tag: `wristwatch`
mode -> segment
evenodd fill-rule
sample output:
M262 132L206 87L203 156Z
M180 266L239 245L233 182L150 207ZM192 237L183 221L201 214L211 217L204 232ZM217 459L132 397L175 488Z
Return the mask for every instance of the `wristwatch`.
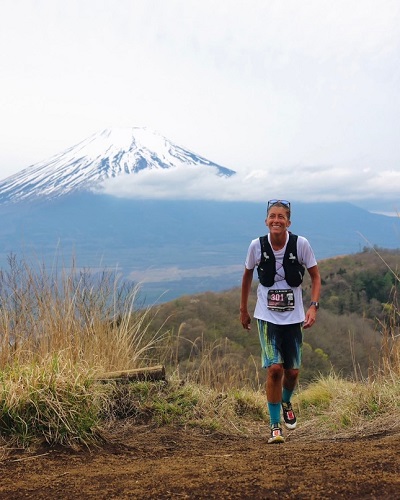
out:
M312 306L316 306L315 307L318 311L319 307L319 302L315 301L311 301L310 303L310 307Z

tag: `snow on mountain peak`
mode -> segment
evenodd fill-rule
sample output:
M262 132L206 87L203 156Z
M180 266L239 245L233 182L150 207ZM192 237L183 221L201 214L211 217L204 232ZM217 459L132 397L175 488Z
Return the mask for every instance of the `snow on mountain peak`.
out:
M45 161L33 165L11 176L0 182L0 201L16 201L43 197L50 198L57 197L78 190L89 190L107 179L122 175L133 174L145 169L166 169L184 165L193 165L213 168L217 176L232 176L235 172L212 162L181 147L176 145L161 135L146 128L128 128L106 129L91 136Z

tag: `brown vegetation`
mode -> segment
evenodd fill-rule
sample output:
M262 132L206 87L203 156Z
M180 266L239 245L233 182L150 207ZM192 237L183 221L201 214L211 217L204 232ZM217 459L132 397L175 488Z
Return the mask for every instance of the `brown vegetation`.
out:
M12 263L11 273L0 276L2 342L0 356L1 411L0 424L2 447L0 498L140 498L147 497L182 498L371 498L396 495L399 485L399 416L400 386L399 309L397 301L398 277L394 262L389 269L393 278L385 274L389 266L372 270L368 265L371 254L341 258L335 272L330 269L331 262L321 263L327 290L318 324L305 339L303 381L293 400L299 423L297 430L286 433L286 443L278 448L267 445L268 416L262 390L264 374L259 371L257 334L244 332L238 321L239 290L231 290L221 294L208 293L179 299L150 311L134 309L135 290L121 288L106 275L94 278L81 271L57 280ZM118 375L160 360L167 365L167 381L123 383L98 383L99 374L112 371ZM370 284L375 274L384 278L377 289ZM329 376L320 375L329 369Z
M319 264L323 284L320 310L316 325L305 333L301 383L305 384L317 378L320 374L325 375L333 371L344 377L356 378L367 377L372 367L379 364L382 346L383 324L392 321L398 334L399 317L393 319L393 304L396 300L399 281L396 273L399 265L399 251L382 251L379 258L374 250L366 250L362 253L325 260ZM153 320L149 330L163 328L170 334L169 354L164 354L163 362L170 366L178 365L182 374L193 372L193 368L199 369L205 354L214 361L214 373L207 382L216 384L223 372L229 385L232 372L239 383L258 388L263 376L259 371L259 347L257 329L254 323L250 333L243 330L238 320L240 289L236 288L222 293L209 292L191 296L185 296L157 307L157 315ZM309 283L306 279L304 287L304 303L309 302ZM255 283L249 304L250 311L255 306Z

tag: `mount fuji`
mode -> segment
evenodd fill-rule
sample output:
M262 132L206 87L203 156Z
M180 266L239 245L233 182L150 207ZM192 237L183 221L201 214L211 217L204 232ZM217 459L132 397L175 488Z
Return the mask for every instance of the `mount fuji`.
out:
M265 203L179 198L161 199L135 196L126 198L111 195L101 188L108 179L129 175L129 185L135 185L136 175L151 168L162 184L165 178L160 171L174 168L179 175L187 166L188 178L198 169L207 169L211 176L230 177L236 173L174 144L160 135L143 128L105 130L54 156L47 161L32 165L0 182L0 269L7 266L12 255L29 264L43 264L51 270L57 261L67 268L71 260L79 268L100 272L107 269L140 284L146 301L169 300L184 294L192 294L208 290L217 291L240 285L246 251L250 240L265 233ZM306 236L310 241L318 259L358 252L369 242L382 248L399 248L399 219L371 213L348 203L293 203L291 227L294 233ZM138 193L142 189L138 181Z
M211 169L218 176L228 177L234 175L235 171L228 169L173 143L161 135L146 128L107 129L94 134L88 138L45 161L32 165L0 182L0 202L36 200L43 198L49 199L80 191L91 191L108 179L124 175L135 174L144 169L171 169L182 166L192 166Z

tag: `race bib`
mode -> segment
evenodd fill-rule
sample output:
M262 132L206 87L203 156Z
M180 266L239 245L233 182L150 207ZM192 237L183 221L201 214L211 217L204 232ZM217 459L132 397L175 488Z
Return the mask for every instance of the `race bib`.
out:
M289 289L275 290L268 290L268 309L275 311L290 311L294 310L295 305L294 300L294 295L293 290Z

